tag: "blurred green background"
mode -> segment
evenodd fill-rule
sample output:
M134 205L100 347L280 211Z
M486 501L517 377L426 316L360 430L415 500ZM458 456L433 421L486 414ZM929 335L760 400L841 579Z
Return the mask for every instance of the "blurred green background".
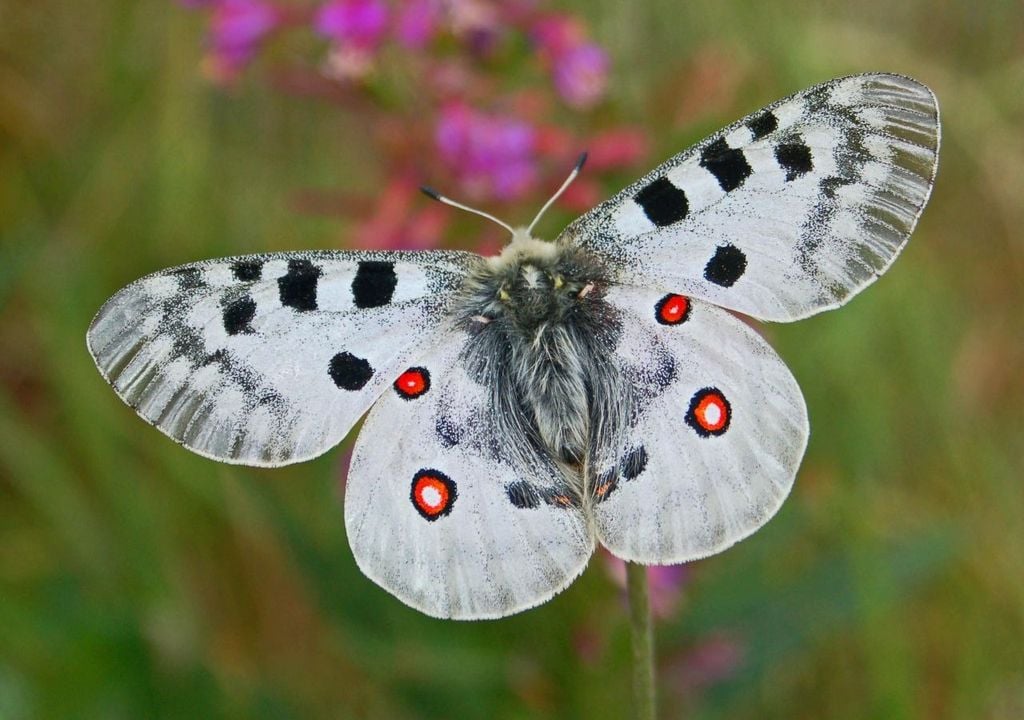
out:
M597 557L583 577L552 602L507 620L467 624L431 620L402 605L357 572L344 537L340 498L342 449L300 466L268 472L222 465L191 455L140 421L103 382L87 354L83 337L93 314L109 295L143 273L201 258L278 249L345 247L351 219L296 213L296 190L349 188L370 192L383 178L331 106L278 94L254 72L230 92L210 85L200 74L203 20L171 2L0 1L0 718L627 717L630 705L629 642L620 592ZM765 530L718 557L694 565L677 611L656 624L662 715L667 718L1024 718L1024 318L1024 6L1019 2L959 0L855 3L617 2L570 2L614 60L609 98L623 118L648 132L656 160L778 97L840 74L881 69L912 75L934 88L943 110L943 141L937 187L912 242L886 277L839 312L764 330L803 385L814 431L792 498ZM533 202L503 214L516 221L533 213ZM473 248L473 234L462 233L451 244ZM732 90L702 96L702 85ZM547 233L570 217L547 219Z

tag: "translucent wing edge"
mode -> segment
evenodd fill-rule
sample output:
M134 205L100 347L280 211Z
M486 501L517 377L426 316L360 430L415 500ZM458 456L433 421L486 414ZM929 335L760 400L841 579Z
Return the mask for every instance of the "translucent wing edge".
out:
M426 615L437 619L462 621L493 620L509 617L542 605L568 589L586 570L599 542L592 531L589 536L589 549L577 567L572 569L564 575L564 581L552 587L548 592L504 609L488 612L472 612L445 614L426 604L419 602L417 598L403 593L389 584L382 574L376 571L376 567L360 554L353 553L353 557L359 570L376 585L401 601L405 605Z

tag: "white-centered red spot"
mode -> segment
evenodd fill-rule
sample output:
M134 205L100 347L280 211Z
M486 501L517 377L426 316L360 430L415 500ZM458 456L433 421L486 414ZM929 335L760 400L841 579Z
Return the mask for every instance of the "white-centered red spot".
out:
M411 494L411 501L421 516L430 521L434 520L450 513L457 496L456 484L445 474L433 469L424 469L415 474L412 481Z
M697 391L692 398L685 419L687 423L702 437L718 436L726 432L731 420L731 405L721 391L713 387L708 387Z
M655 307L655 314L657 322L664 325L677 325L682 323L688 318L690 311L690 302L688 298L684 296L676 294L668 294L658 301Z
M426 368L420 367L413 367L402 373L395 381L393 386L396 392L404 399L414 399L419 397L426 393L430 388L430 375Z

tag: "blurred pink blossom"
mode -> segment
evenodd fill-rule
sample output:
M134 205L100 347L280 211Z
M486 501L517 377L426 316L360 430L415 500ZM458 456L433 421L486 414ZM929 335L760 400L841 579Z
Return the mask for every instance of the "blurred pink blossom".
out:
M629 166L647 151L642 135L626 128L608 128L593 137L580 137L552 119L554 99L580 111L594 105L604 96L609 68L608 55L589 38L586 24L579 15L552 13L533 0L306 0L175 0L182 6L207 9L210 51L203 66L209 75L221 82L234 80L266 43L269 35L283 31L317 33L332 42L325 59L317 68L293 61L294 52L272 76L279 88L300 96L316 95L341 102L344 112L363 117L369 141L387 172L401 174L403 202L396 204L379 196L372 217L366 219L357 235L363 247L428 246L436 242L434 208L422 216L414 186L422 182L437 182L447 168L446 191L474 201L515 201L552 189L582 149L591 151L587 172L563 196L561 205L582 212L605 197L600 175ZM379 46L391 41L396 72L406 72L415 101L401 105L381 103L383 86L355 82L374 72ZM543 64L551 80L524 90L510 90L502 81L521 72L523 64Z
M402 173L392 178L379 193L372 214L357 226L352 236L352 244L359 249L396 249L415 250L430 249L438 246L442 235L452 217L452 213L440 203L423 203L418 184L410 174Z
M537 20L532 27L531 36L539 51L550 67L556 91L568 105L581 109L593 106L603 97L606 89L609 64L608 56L602 48L587 39L583 24L577 18L567 15L549 15Z
M438 32L438 23L440 19L440 7L439 0L409 0L401 4L396 20L395 35L399 43L410 49L420 49L427 45Z
M585 33L582 23L577 19L568 15L560 14L553 14L542 17L534 23L530 34L541 53L551 58L557 57L570 50L585 40Z
M573 648L582 662L590 667L598 665L607 649L607 635L602 628L585 623L574 628L571 638Z
M381 0L333 0L319 7L314 20L314 27L318 33L342 44L350 44L358 48L369 49L375 48L380 42L388 28L389 12L387 5Z
M282 20L281 12L274 4L260 0L219 0L213 7L208 33L209 51L208 61L211 74L218 80L230 80L240 72L252 59L267 36L279 26Z
M369 48L356 45L340 44L330 49L323 66L324 75L332 79L341 81L350 80L358 80L371 74L374 69L374 52Z
M461 103L451 103L443 107L435 127L435 142L440 155L453 171L465 192L472 197L492 196L504 200L517 199L535 186L537 174L536 159L536 130L531 124L515 118L482 113Z
M446 7L449 16L452 29L457 34L472 32L493 32L498 30L500 19L497 6L485 0L448 0Z
M593 171L602 172L630 168L648 155L649 145L647 134L635 128L620 127L595 134L588 142L588 167Z
M564 100L573 107L582 108L590 107L602 99L606 89L609 61L606 53L595 44L587 43L575 47L559 55L554 62L554 82L556 89Z
M718 632L699 639L696 644L675 656L666 663L664 674L673 679L665 686L687 697L694 691L702 689L733 677L742 665L746 654L744 644L739 639L728 634Z
M495 47L503 29L512 30L503 26L500 14L500 5L482 0L448 0L445 6L451 30L456 37L462 40L467 49L478 55L486 55Z

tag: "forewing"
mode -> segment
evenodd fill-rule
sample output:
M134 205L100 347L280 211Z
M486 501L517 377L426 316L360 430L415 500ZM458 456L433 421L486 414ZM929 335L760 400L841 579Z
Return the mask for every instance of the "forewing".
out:
M301 461L319 455L340 441L381 392L423 347L444 318L448 301L478 256L458 252L396 253L324 252L243 256L191 264L151 275L123 288L102 307L88 331L87 342L97 366L123 400L164 433L199 454L227 462L272 466Z
M679 563L716 553L757 530L776 512L791 488L809 433L804 401L793 376L768 344L753 330L726 311L709 304L682 296L626 287L612 287L605 299L623 314L623 333L614 354L632 394L634 408L627 438L620 446L595 457L596 479L592 495L596 530L600 540L615 556L647 564Z
M509 615L545 601L564 588L584 569L595 543L576 494L560 471L539 453L524 452L527 438L500 436L491 391L472 377L465 363L466 334L452 330L418 366L409 370L372 408L356 442L345 494L345 518L349 541L357 563L366 575L410 606L432 616L462 619L494 618Z
M569 226L559 240L598 252L616 269L617 281L681 292L764 320L791 321L837 306L864 288L886 269L905 244L930 194L936 170L940 120L935 97L927 87L909 78L887 74L865 74L834 80L797 93L749 116L674 157Z

